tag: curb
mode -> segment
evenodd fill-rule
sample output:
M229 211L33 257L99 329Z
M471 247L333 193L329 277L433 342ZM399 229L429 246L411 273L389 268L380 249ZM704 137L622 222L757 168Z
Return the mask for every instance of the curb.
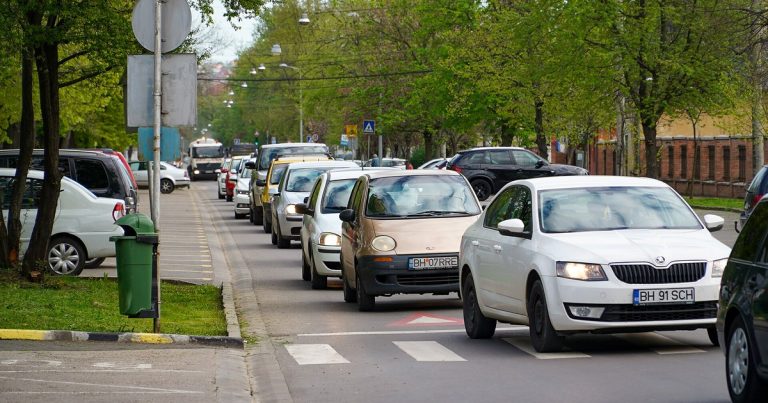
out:
M52 330L0 329L0 340L24 340L47 341L93 341L146 344L194 344L243 349L243 339L225 336L197 336L170 334L140 333L112 333Z
M743 211L743 209L731 208L725 207L703 206L701 206L689 203L690 206L695 209L704 210L721 211L739 213Z

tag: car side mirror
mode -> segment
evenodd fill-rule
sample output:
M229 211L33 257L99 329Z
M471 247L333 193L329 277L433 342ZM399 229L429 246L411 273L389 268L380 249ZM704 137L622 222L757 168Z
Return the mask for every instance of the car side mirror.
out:
M279 190L276 186L272 186L274 187L269 188L268 193L269 194L274 196L279 194Z
M256 165L255 162L251 161L248 161L245 163L245 167L249 169L256 169Z
M219 174L223 172L221 169L216 169L215 172L217 174Z
M305 204L308 204L309 198L310 197L306 197L303 199L303 203Z
M724 220L721 216L708 214L703 217L703 219L706 227L710 232L714 232L718 231L722 229L724 225Z
M507 236L520 236L524 231L524 224L522 220L518 219L508 219L510 220L505 220L498 223L497 228L500 234Z
M313 215L313 210L310 208L304 203L300 203L295 205L295 209L298 214Z
M544 161L540 160L536 162L535 167L537 169L542 167L546 165L546 163Z
M258 187L262 187L266 186L266 180L261 179L257 179L256 182L256 186Z
M352 209L345 209L339 213L339 218L341 221L350 223L354 221L355 219L355 211Z

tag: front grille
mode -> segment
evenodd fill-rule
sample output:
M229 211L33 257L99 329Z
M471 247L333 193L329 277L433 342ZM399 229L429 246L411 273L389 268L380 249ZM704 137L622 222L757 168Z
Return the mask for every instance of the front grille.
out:
M706 270L707 262L689 262L687 263L676 263L671 265L667 268L656 268L648 264L627 264L611 265L612 270L619 280L625 283L632 284L657 284L680 283L696 282L704 277Z
M340 262L324 261L323 262L327 268L333 270L341 270L341 264Z
M458 273L452 274L439 273L431 274L425 273L423 274L401 274L396 276L396 280L398 284L408 286L443 285L459 284L459 277Z
M210 170L212 171L216 169L220 168L221 163L197 163L195 167L199 170Z
M606 322L629 322L652 321L693 320L715 318L717 313L717 302L712 301L691 304L671 305L648 305L644 306L626 305L607 305L602 316L599 320Z
M298 236L296 235L300 235L300 233L301 227L292 227L291 230L291 235Z

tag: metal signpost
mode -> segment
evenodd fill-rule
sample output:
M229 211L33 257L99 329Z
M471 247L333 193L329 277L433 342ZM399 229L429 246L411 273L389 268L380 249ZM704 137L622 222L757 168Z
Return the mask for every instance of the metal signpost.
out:
M370 135L375 135L375 120L364 120L363 125L363 133ZM383 150L383 140L381 134L378 137L378 156L380 160L384 157Z

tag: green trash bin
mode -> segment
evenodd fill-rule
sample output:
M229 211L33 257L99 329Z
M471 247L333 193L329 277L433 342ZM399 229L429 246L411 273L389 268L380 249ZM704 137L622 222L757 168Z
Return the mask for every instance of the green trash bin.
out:
M120 314L137 317L145 317L153 311L152 289L153 285L153 267L154 249L158 243L158 239L153 222L149 217L139 213L125 215L115 222L124 229L124 236L110 236L110 241L115 242L118 284Z

